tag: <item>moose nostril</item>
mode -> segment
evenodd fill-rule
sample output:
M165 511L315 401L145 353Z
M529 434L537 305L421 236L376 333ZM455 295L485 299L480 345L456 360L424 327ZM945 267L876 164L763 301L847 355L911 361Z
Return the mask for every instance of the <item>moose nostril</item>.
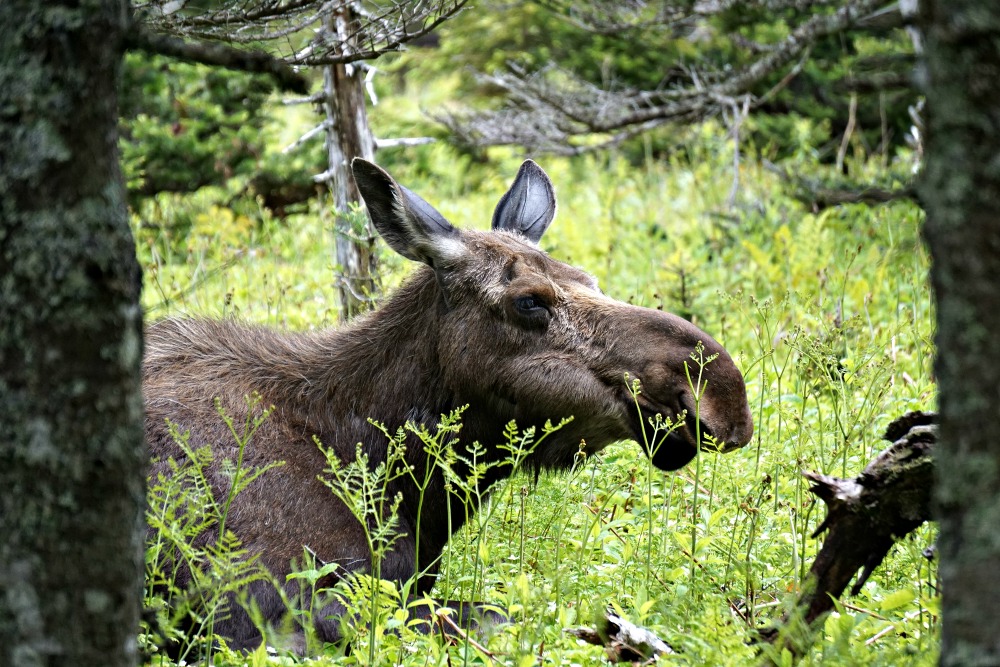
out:
M733 427L727 441L727 445L733 448L742 447L749 443L752 438L754 430L753 421L749 411L747 411L742 421L737 422Z

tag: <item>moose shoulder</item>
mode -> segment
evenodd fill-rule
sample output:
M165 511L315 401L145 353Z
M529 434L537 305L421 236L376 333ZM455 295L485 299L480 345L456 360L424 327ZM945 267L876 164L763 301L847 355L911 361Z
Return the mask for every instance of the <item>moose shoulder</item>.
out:
M459 230L426 202L373 163L355 159L352 169L374 224L391 249L424 265L377 310L340 329L308 334L278 332L230 321L164 320L149 326L144 369L146 432L156 474L169 472L168 458L183 459L183 453L168 432L167 420L189 433L192 445L212 443L217 461L236 457L236 444L215 410L216 398L231 416L247 412L246 395L257 394L274 410L246 447L243 464L258 467L283 460L236 497L226 524L281 582L306 547L322 561L339 563L338 573L367 572L372 562L360 523L319 479L327 461L314 442L316 437L346 462L354 460L359 442L373 464L386 459L387 439L367 421L371 418L394 430L410 421L433 429L441 415L467 404L456 448L479 441L488 456L505 457L495 445L512 419L522 428L574 417L532 452L527 464L546 468L569 468L582 445L591 454L620 439L649 440L642 435L657 414L681 424L647 452L658 469L675 470L695 457L699 434L710 437L725 451L748 443L753 428L742 375L720 343L678 316L621 303L603 294L589 274L551 258L536 245L555 215L555 196L547 175L534 162L526 161L494 212L491 231ZM451 499L441 476L417 442L408 442L405 457L417 473L395 479L390 493L401 495L397 541L381 566L381 577L403 582L418 573L418 592L430 590L441 550L466 513L446 511ZM215 628L235 646L251 647L261 639L248 615L236 609ZM699 344L715 359L704 368L697 403L685 368ZM252 593L266 621L277 623L285 612L276 592L260 587ZM231 481L221 469L208 472L216 496L225 497ZM316 621L320 639L338 640L336 617ZM413 478L430 479L421 499ZM626 377L640 384L635 398ZM347 612L335 606L319 617Z

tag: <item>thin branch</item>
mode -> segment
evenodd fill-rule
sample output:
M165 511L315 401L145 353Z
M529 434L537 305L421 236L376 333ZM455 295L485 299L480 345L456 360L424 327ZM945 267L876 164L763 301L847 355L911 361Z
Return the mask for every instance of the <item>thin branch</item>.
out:
M740 179L740 147L741 143L740 138L740 130L743 122L749 114L750 98L748 94L744 99L742 107L732 106L731 134L733 145L733 180L727 200L727 208L731 210L735 203L739 191Z
M693 121L710 117L741 102L754 85L802 55L819 39L849 28L886 0L851 0L834 12L815 15L793 29L789 35L748 66L730 75L689 73L690 85L652 90L606 89L594 85L564 70L552 66L530 74L512 64L508 71L481 77L483 81L507 91L508 103L497 111L482 113L454 113L439 118L461 143L477 146L515 144L546 152L577 152L574 137L591 134L613 134L637 125ZM774 0L775 4L793 8L794 1ZM759 106L765 98L751 100L751 109ZM791 72L801 70L801 60Z
M351 43L352 34L341 42L332 44L320 53L313 52L307 57L292 57L289 62L302 65L313 66L353 63L364 60L372 60L386 53L398 51L407 43L431 33L443 23L456 15L467 5L469 0L454 0L449 3L441 3L435 12L421 15L417 17L408 17L401 14L393 17L397 24L391 29L384 29L374 35L359 29L357 43L368 43L368 49L354 50L344 49L345 45ZM421 23L419 28L411 30L408 25L416 20ZM390 15L390 9L377 19L383 19Z
M185 61L223 67L229 69L269 75L280 88L301 94L308 93L308 84L305 78L284 62L264 52L253 50L236 49L220 43L189 42L174 36L153 33L135 25L126 38L126 48L134 49L175 58Z
M382 139L375 139L376 149L416 146L429 144L438 141L433 137L412 137L408 138Z
M449 614L450 610L442 608L437 610L435 614L443 636L456 636L469 643L484 655L495 661L495 654L491 652L473 638L452 619Z
M311 129L305 133L292 143L285 147L281 152L285 154L289 153L299 148L313 138L321 134L331 127L331 123L328 121L324 121Z
M912 183L893 189L872 186L863 188L851 187L849 183L834 187L794 175L787 170L765 159L762 163L767 170L780 176L792 189L791 196L816 211L839 205L859 203L872 204L882 204L907 199L917 201L916 190Z
M313 94L305 97L287 98L282 99L281 104L288 106L306 104L316 104L323 101L326 95L324 91L321 90Z
M843 166L849 144L852 137L856 123L857 109L857 94L852 94L850 99L848 120L836 157L835 165L837 173L843 173Z
M806 49L797 63L779 82L758 99L756 101L757 106L763 105L791 83L801 72L811 53L811 47Z
M168 0L135 0L136 12L151 30L186 39L247 45L274 44L284 60L292 65L313 66L344 64L373 59L385 53L400 50L406 43L424 36L458 13L468 4L468 0L439 0L415 2L400 1L370 6L351 0L268 0L251 3L244 0L227 0L216 8L194 12L188 7L185 13L168 11ZM335 35L327 27L328 17L349 5L353 14L361 18L348 34ZM305 48L292 48L292 36L307 33L312 28L316 35Z
M883 3L885 0L857 0L848 3L833 14L816 16L794 30L773 52L769 53L720 85L720 93L732 95L737 94L789 62L818 39L841 31L853 25L861 18Z

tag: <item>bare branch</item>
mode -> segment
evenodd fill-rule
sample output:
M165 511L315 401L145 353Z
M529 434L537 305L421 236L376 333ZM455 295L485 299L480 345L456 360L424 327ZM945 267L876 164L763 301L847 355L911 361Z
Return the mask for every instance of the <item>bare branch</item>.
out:
M846 183L833 184L823 183L797 176L765 159L762 163L767 170L780 176L784 182L791 186L791 196L814 210L818 210L840 205L857 203L872 204L880 204L909 199L916 200L916 190L912 183L894 189L872 186L862 188L852 187Z
M689 85L647 90L595 86L565 70L552 66L530 73L512 64L506 72L481 77L483 81L506 91L509 102L499 110L483 113L454 113L439 117L460 143L476 146L508 144L521 145L543 152L576 153L590 144L607 142L610 135L617 135L635 126L651 127L667 122L680 122L700 120L742 104L742 99L755 84L799 58L819 39L849 28L886 0L849 0L836 11L814 15L791 30L787 37L772 46L755 61L734 73L688 73ZM762 4L796 8L799 3L793 0L762 0ZM698 3L703 11L718 11L721 0L710 4ZM759 105L761 100L751 99L751 110ZM599 135L582 141L577 137Z
M375 139L376 149L399 147L404 147L424 145L436 142L436 139L432 137L410 137L408 138L382 139Z
M153 33L134 25L126 38L126 47L176 58L181 60L248 72L266 74L270 75L280 88L302 94L308 92L308 85L306 79L291 68L288 64L262 51L237 49L219 43L189 42L173 36Z
M306 56L294 57L290 61L299 64L311 66L349 63L373 59L385 53L398 51L407 43L429 34L445 21L453 17L467 5L469 0L440 0L429 5L421 2L410 3L402 2L376 16L370 16L368 22L360 26L356 33L347 36L342 40L333 40L322 42L323 48L316 48ZM346 46L353 43L365 44L367 48L353 49Z
M227 0L210 9L195 12L188 6L183 14L175 10L176 0L137 0L135 4L137 13L150 30L187 39L243 45L267 45L291 65L315 66L351 63L375 58L384 53L400 50L405 44L426 35L464 8L469 0L398 1L378 4L375 9L354 0L265 0L249 3L244 0ZM328 29L328 18L348 5L352 7L353 14L362 18L349 34L335 34ZM314 31L315 37L304 47L293 38Z
M305 133L295 141L284 148L281 152L286 154L296 150L310 140L320 135L330 127L330 123L328 121L324 121L311 129Z
M305 97L287 98L282 99L281 102L284 105L289 106L307 104L317 104L323 101L325 94L322 90Z

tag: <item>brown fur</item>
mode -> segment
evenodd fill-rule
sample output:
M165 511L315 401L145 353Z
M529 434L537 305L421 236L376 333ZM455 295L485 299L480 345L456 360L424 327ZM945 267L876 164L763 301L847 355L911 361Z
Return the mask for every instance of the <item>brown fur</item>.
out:
M687 423L652 456L657 467L674 470L695 455L693 401L683 365L700 340L707 355L720 355L705 370L706 391L701 403L700 428L732 448L747 444L753 431L743 378L725 350L707 334L677 316L620 303L602 294L588 274L548 257L509 222L527 214L500 210L508 219L491 232L443 228L424 203L373 165L355 163L358 180L377 227L397 251L426 263L376 311L343 328L315 333L278 332L233 321L165 320L148 327L144 375L146 431L155 474L167 471L166 458L183 458L164 425L167 418L191 433L191 444L212 443L217 460L236 457L236 445L212 405L215 397L239 423L246 411L245 396L257 392L274 411L245 450L245 465L256 467L280 460L286 464L265 474L237 497L227 525L280 580L307 546L322 562L337 562L347 571L366 572L371 560L359 524L318 478L326 464L313 436L350 462L360 441L373 462L386 458L386 437L366 421L374 417L393 431L408 421L434 428L441 415L467 403L458 447L478 440L496 458L505 423L513 419L523 428L572 416L574 421L543 442L530 461L537 467L570 467L582 440L591 454L620 439L642 440L643 420L657 413L673 418L688 409ZM404 477L393 483L402 497L400 531L405 534L382 565L382 577L400 582L418 574L420 593L432 587L438 555L466 513L446 491L441 474L434 470L423 500L423 517L417 517L418 489ZM238 646L251 646L260 639L246 615L236 613L217 630ZM276 623L284 612L274 593L254 591L267 619ZM416 440L408 440L406 456L420 480L429 462ZM640 416L625 381L625 375L641 380ZM321 639L338 639L335 621L317 623ZM539 188L536 167L511 188ZM230 482L215 469L210 480L221 497ZM544 204L545 190L527 190L527 207ZM525 295L544 305L541 311L523 308ZM449 501L454 504L451 530L444 519ZM417 558L414 535L419 518L421 552Z

